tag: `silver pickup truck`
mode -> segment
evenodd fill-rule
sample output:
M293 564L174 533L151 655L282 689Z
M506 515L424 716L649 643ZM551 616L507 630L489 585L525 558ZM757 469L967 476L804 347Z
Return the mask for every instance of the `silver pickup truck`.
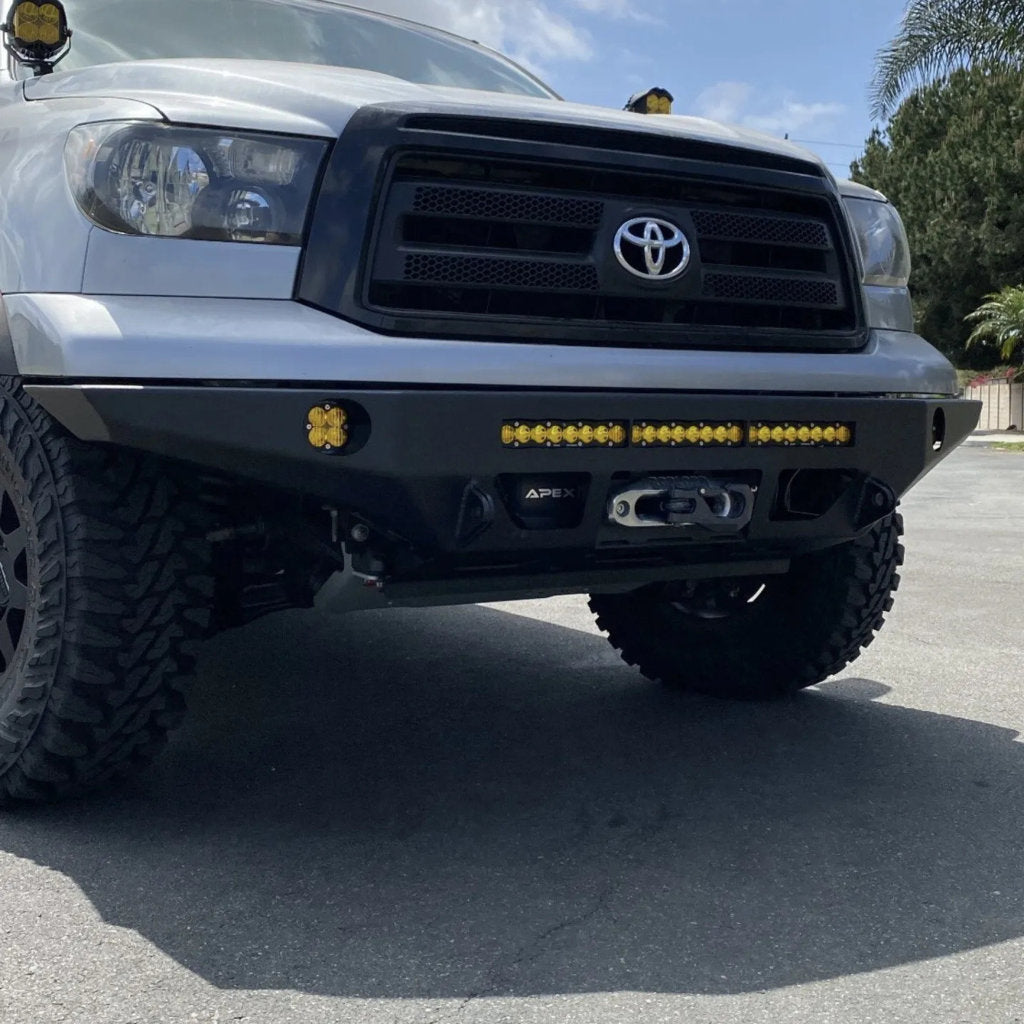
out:
M816 156L783 141L694 118L632 114L567 103L498 53L434 30L322 0L15 0L3 25L7 56L0 84L0 799L49 799L78 793L150 759L182 714L184 689L204 636L283 608L319 606L340 611L585 593L613 645L648 678L703 693L745 699L784 695L837 673L869 643L891 605L901 560L899 498L973 429L977 406L958 399L953 367L912 329L907 242L898 215L880 194L834 179Z

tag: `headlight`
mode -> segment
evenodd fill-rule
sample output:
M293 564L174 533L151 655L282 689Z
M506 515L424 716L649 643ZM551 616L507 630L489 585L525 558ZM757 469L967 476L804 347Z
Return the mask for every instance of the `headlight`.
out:
M97 225L116 232L167 237L290 245L301 245L308 208L327 144L323 141L177 127L144 123L109 122L76 127L70 134L65 151L65 164L70 187L81 210Z
M844 203L859 244L863 266L864 284L891 287L905 287L908 283L911 270L911 261L906 232L896 209L888 202L846 197Z

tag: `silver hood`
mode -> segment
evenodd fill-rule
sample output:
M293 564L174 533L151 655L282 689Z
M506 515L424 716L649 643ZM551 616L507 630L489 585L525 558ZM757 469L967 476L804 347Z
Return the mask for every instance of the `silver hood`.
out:
M805 149L764 134L695 117L669 116L646 117L612 109L546 99L446 87L418 85L377 73L351 69L263 61L187 59L114 63L32 79L25 83L25 94L30 101L51 98L117 98L144 101L168 121L231 128L338 137L356 110L376 103L401 103L414 109L475 115L488 115L612 129L720 143L804 160L825 167L818 157Z

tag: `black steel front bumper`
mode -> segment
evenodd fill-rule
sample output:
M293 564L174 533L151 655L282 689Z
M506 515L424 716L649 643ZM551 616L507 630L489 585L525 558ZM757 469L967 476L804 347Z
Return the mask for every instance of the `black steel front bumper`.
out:
M486 571L485 566L538 574L555 565L566 571L600 571L658 563L742 563L759 559L782 559L849 539L892 509L896 499L957 446L976 424L979 404L950 398L814 397L775 395L413 389L27 384L26 390L69 430L85 441L111 443L186 461L273 488L305 495L413 551L422 562ZM609 521L609 502L617 490L644 478L696 477L742 482L756 493L752 515L739 531L712 534L700 528L629 528ZM509 424L595 422L624 424L626 441L619 446L569 447L509 446ZM738 424L743 438L735 443L652 447L634 441L634 426L649 423ZM845 446L750 443L750 428L759 424L830 424L852 426L852 442ZM341 450L316 450L309 441L310 409L330 405L346 409L348 442ZM579 490L578 508L525 506L523 494ZM802 508L790 509L787 497L799 475L803 492L822 492Z

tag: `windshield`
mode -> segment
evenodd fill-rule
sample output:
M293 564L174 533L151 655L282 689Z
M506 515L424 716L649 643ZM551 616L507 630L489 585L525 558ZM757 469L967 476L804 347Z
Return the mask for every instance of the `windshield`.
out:
M224 58L261 59L365 69L421 84L459 87L551 98L554 94L521 68L492 51L444 33L321 0L65 0L69 24L74 34L71 52L58 67L59 71L112 62L160 58Z

